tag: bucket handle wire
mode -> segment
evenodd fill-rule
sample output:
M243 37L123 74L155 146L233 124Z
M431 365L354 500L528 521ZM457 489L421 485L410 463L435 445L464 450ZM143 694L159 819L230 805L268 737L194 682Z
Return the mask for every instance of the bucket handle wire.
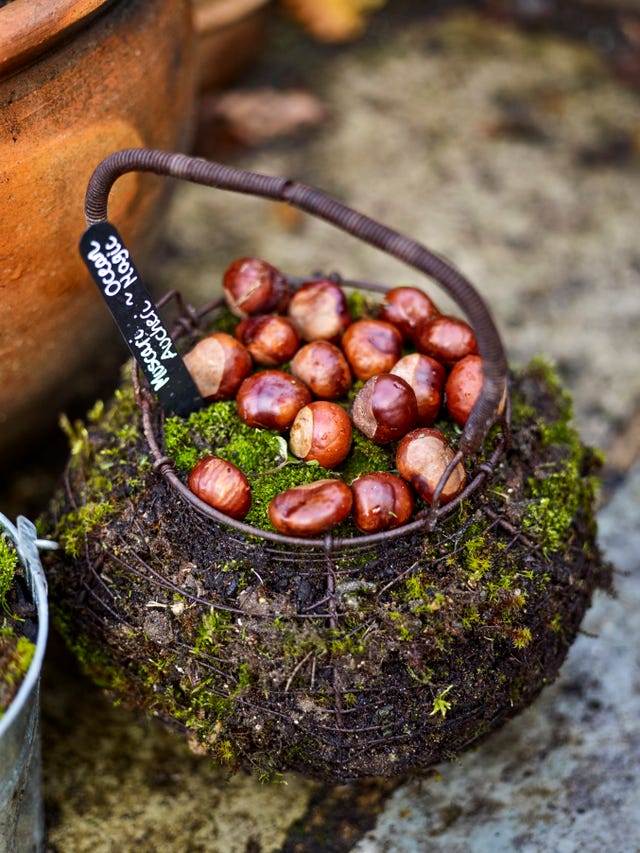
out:
M483 383L479 397L464 427L455 458L441 479L429 513L427 527L432 528L443 509L451 509L451 503L439 508L439 496L450 472L461 458L477 456L492 426L504 418L508 407L508 365L502 340L487 304L467 278L452 265L416 241L345 205L315 188L284 177L269 176L182 154L151 149L130 148L114 152L97 165L89 181L85 198L85 215L88 226L106 221L109 194L116 180L129 172L136 171L176 178L211 187L286 203L327 222L412 267L432 279L453 299L466 315L475 333L479 353L483 361ZM358 538L360 544L366 539L387 538L392 531ZM265 538L294 542L298 539L267 534ZM247 532L256 533L255 528L235 522L233 526L249 528ZM414 523L395 530L409 532ZM311 540L300 539L298 543L313 544ZM488 473L480 471L482 481Z

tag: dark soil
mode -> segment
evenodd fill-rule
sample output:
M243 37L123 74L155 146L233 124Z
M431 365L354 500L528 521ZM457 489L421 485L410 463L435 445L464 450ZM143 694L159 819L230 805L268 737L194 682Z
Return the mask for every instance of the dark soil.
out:
M65 486L53 506L54 537L67 544L67 554L53 554L47 569L56 623L87 672L118 699L186 733L193 746L232 766L253 766L262 779L288 769L331 782L376 776L393 777L452 757L525 707L555 678L595 589L610 585L610 568L602 563L595 541L593 474L594 458L567 426L567 401L543 369L534 369L514 380L515 421L511 445L488 484L429 534L413 533L373 548L337 551L274 545L221 526L197 514L151 468L138 417L125 392L76 449ZM565 482L567 491L553 508L542 484ZM546 538L567 506L573 513L554 539ZM105 517L97 513L96 487L112 508Z

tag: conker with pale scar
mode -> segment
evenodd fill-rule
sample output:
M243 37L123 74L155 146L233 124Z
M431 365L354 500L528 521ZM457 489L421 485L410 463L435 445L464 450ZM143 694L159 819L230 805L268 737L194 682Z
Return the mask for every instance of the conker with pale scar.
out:
M189 488L195 495L206 503L222 513L236 519L243 519L251 507L251 492L248 480L244 473L235 465L217 456L209 455L199 460L191 471L188 481Z
M305 283L292 295L288 310L288 315L302 339L306 341L321 340L337 340L352 321L346 297L343 291L336 283L329 280L322 279Z
M379 319L391 323L398 328L406 342L412 341L419 326L438 315L439 311L427 294L417 288L408 286L399 286L388 291L385 295L379 314Z
M270 503L269 514L271 522L278 531L291 536L311 536L325 532L346 519L352 508L352 491L342 480L325 479L291 488L277 495Z
M469 355L457 362L452 369L447 379L445 387L446 397L446 408L452 420L460 426L464 426L481 392L483 381L482 358L478 355Z
M275 267L263 260L256 258L240 258L233 262L226 270L223 277L223 290L225 299L232 313L240 317L274 312L281 313L286 310L290 295L289 285L284 275Z
M392 529L406 523L411 517L414 507L413 493L407 483L399 477L389 472L377 472L363 475L354 480L351 486L353 497L352 517L357 527L365 533L372 533Z
M242 382L252 369L252 361L248 350L232 336L222 332L214 332L199 341L184 357L184 361L203 399L208 402L232 399Z
M467 355L477 353L477 343L473 330L464 320L448 315L440 315L424 323L418 328L415 337L415 344L418 351L439 361L447 366L451 366L456 362Z
M396 455L396 466L399 473L427 503L431 503L438 484L447 467L454 458L455 453L443 434L439 430L423 427L409 432L399 443ZM452 471L440 494L440 504L445 504L457 496L463 489L466 483L466 475L462 461Z
M304 383L286 372L274 369L261 371L245 378L236 394L236 401L238 414L242 421L251 427L282 431L290 427L300 409L312 401L311 393Z
M282 315L274 314L247 317L236 326L235 335L247 349L256 363L265 366L276 366L281 365L290 360L296 352L300 343L300 338L291 321Z
M344 333L341 344L347 360L353 372L358 379L365 381L380 373L388 373L401 356L403 343L402 336L398 329L391 324L380 320L370 319L365 319L354 322Z
M328 341L318 340L306 344L299 349L292 359L290 367L292 373L307 385L315 397L322 399L333 400L338 399L346 395L351 385L352 379L350 368L342 351L335 345Z
M402 437L416 425L418 416L418 407L415 393L406 381L399 376L388 373L384 373L373 377L366 382L354 399L352 410L352 419L357 428L374 443L385 444Z
M430 426L435 422L441 410L446 370L442 364L428 356L418 353L412 353L400 359L393 367L390 372L403 378L412 388L416 396L418 407L418 418L417 425L422 426Z
M316 461L322 466L329 469L336 467L345 459L350 450L352 438L352 427L349 415L340 405L329 401L315 401L299 410L291 427L290 438L290 449L293 454L304 461Z

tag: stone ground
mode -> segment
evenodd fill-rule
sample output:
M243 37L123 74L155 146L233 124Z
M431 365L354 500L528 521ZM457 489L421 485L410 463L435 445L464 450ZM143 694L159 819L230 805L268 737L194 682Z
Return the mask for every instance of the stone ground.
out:
M112 706L77 673L55 636L50 646L43 691L44 763L50 853L142 851L237 853L312 851L557 851L640 851L640 616L640 467L640 372L637 368L640 319L640 249L637 238L640 207L640 103L636 89L613 74L604 59L612 39L602 27L579 40L548 30L517 29L508 19L489 21L477 11L449 4L449 10L398 0L377 16L363 39L346 47L319 46L285 23L273 26L263 55L245 84L309 92L326 113L324 119L300 134L284 133L252 147L201 135L199 150L253 170L289 176L314 185L420 241L457 263L491 303L513 364L542 352L555 361L575 400L576 421L585 439L609 452L600 517L602 546L618 569L617 598L598 597L558 679L531 708L473 752L420 778L331 787L289 776L281 786L262 786L243 773L231 778L189 752L181 740ZM161 244L146 276L158 294L177 286L194 305L218 293L221 271L236 255L257 254L295 274L337 269L345 275L391 283L416 281L409 269L325 225L271 203L182 184L175 189ZM29 511L55 474L42 466L9 485L3 511ZM631 44L640 40L639 20L629 12L624 21Z

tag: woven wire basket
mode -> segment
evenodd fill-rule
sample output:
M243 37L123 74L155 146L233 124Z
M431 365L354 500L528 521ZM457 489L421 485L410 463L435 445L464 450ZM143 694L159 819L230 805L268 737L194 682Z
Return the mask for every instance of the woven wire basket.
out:
M106 159L95 172L86 195L87 223L105 222L109 190L120 174L139 169L293 204L402 261L437 282L463 309L476 335L484 376L482 391L430 504L404 525L382 533L296 538L229 518L195 497L164 448L164 414L134 365L132 379L135 414L114 408L108 424L89 429L87 451L72 457L63 494L52 510L58 532L81 512L89 481L100 464L99 452L121 457L122 469L136 473L117 492L118 510L86 533L73 558L49 568L52 595L60 596L66 637L91 674L123 700L188 733L193 745L235 766L253 766L263 775L290 769L333 781L376 775L391 776L453 756L524 707L555 677L595 588L610 582L595 543L590 453L569 430L563 394L540 369L510 379L500 336L484 300L459 272L424 247L307 186L164 152L129 149ZM531 520L544 504L531 483L567 471L569 458L575 472L575 506L559 541L550 549ZM214 324L223 304L218 300L196 311L175 298L178 314L172 336L186 345ZM439 495L453 468L463 461L469 484L455 500L440 505ZM385 286L341 279L345 287L384 295ZM139 428L126 446L111 433L123 430L132 418ZM518 399L518 422L510 429L509 383ZM555 443L543 436L542 422L559 426ZM148 659L158 664L151 676Z

